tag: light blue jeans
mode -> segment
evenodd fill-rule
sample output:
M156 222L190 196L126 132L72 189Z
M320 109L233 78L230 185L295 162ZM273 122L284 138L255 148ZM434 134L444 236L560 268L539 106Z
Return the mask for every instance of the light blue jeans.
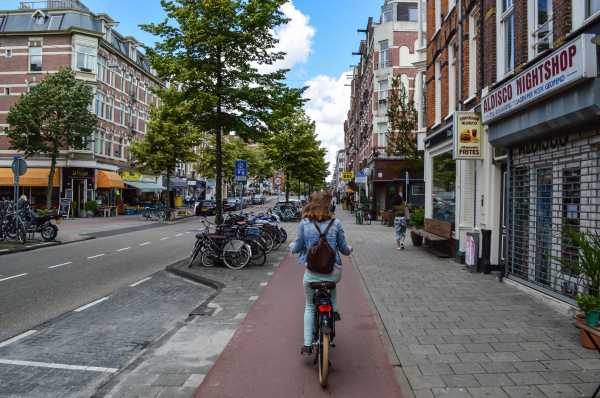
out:
M313 300L314 289L311 289L309 284L312 282L327 281L338 283L341 279L341 270L337 269L330 275L316 274L306 270L304 274L303 281L305 296L304 327L304 346L311 346L314 332L314 318L316 309ZM338 311L337 306L336 295L337 289L333 289L331 292L331 298L334 311Z

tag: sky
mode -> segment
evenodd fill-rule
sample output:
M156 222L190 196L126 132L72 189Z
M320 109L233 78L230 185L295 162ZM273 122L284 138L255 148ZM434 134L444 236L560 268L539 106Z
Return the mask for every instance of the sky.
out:
M351 54L358 49L359 43L363 36L357 29L366 27L369 16L377 17L383 0L291 0L281 9L291 21L276 32L280 40L279 49L288 54L279 66L289 68L288 84L297 87L308 86L306 93L306 112L316 122L318 134L323 146L328 150L327 159L330 163L330 170L333 170L337 150L343 148L343 125L349 106L349 87L344 86L349 83L347 76L358 57ZM133 36L145 44L153 44L156 39L139 28L139 24L162 21L165 15L158 0L83 0L84 4L94 12L107 14L120 23L117 29L121 34ZM0 0L0 9L12 9L18 6L20 0Z

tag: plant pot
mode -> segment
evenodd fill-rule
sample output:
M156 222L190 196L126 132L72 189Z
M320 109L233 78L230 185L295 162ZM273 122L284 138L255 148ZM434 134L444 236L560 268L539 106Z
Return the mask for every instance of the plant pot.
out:
M582 347L587 349L594 350L596 349L592 341L588 335L584 330L580 330L580 340ZM583 313L578 313L576 316L576 323L581 324L586 324L586 318ZM600 335L592 335L592 337L596 343L596 344L600 346Z
M600 310L591 310L593 311L588 311L585 316L586 318L586 324L591 327L595 327L598 325L600 318Z
M411 238L413 246L414 246L418 247L422 245L423 241L423 237L415 232L416 231L411 231Z

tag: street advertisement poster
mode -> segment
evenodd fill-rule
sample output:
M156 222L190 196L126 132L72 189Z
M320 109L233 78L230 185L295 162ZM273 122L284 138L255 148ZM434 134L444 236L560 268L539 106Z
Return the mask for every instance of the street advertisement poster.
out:
M59 213L63 218L67 218L68 219L70 214L71 198L69 197L65 197L67 198L61 198L60 202Z
M481 118L479 114L474 112L455 112L454 117L454 159L468 160L469 159L483 159L482 146L482 129Z

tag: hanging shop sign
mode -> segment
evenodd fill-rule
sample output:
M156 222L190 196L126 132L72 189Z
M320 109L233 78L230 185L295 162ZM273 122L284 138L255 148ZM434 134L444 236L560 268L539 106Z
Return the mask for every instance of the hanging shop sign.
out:
M471 112L455 112L454 117L454 159L476 159L474 160L483 159L482 142L482 130L481 117L479 113Z
M354 176L353 172L349 171L346 171L342 172L342 179L343 181L348 182L352 181L352 180Z
M484 123L488 123L566 88L583 79L595 77L597 72L596 46L592 43L593 34L583 34L576 39L563 46L524 71L483 98L482 103L482 118Z

